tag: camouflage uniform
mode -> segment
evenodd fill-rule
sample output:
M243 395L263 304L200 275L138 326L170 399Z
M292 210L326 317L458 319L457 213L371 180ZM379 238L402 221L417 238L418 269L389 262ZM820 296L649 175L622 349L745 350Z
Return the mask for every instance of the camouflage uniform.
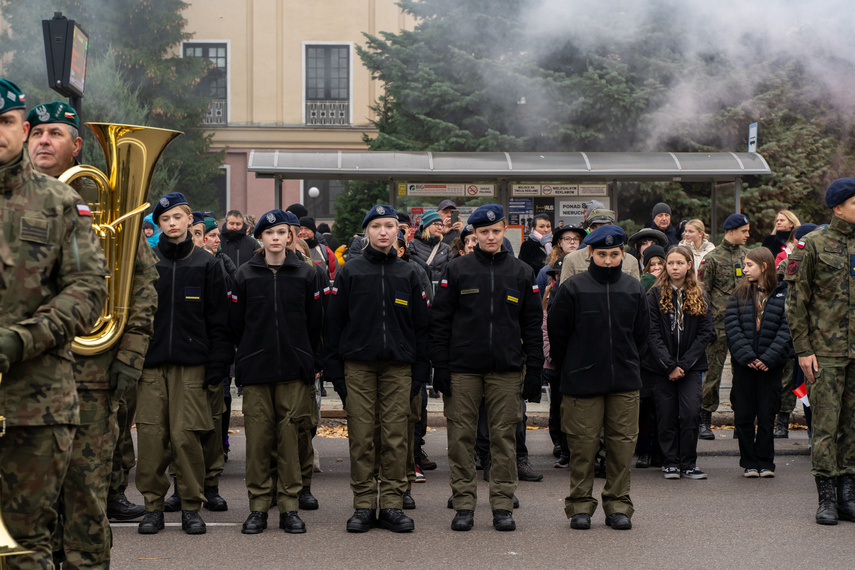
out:
M708 345L706 352L709 368L704 377L702 410L709 413L715 412L719 406L719 390L722 372L728 349L724 326L725 312L729 298L736 288L742 277L743 262L747 249L741 245L735 245L723 239L720 245L704 257L699 270L699 278L709 297L714 314L715 340Z
M840 475L855 475L855 299L855 226L834 215L829 226L813 231L802 239L803 244L789 256L786 273L789 289L786 304L788 320L796 354L801 357L815 355L818 366L814 383L807 384L812 413L812 474L816 477L831 478Z
M91 226L91 218L79 195L69 187L48 176L35 173L27 153L23 152L20 158L0 167L0 243L6 242L2 249L3 281L0 285L0 326L18 333L23 343L22 361L13 365L0 381L0 413L6 418L7 434L0 439L0 504L5 524L13 538L33 553L7 558L10 568L52 568L51 532L57 521L56 503L62 480L68 467L74 431L80 420L78 398L72 370L71 342L74 336L88 334L98 317L106 297L105 277L107 269L103 253Z
M137 253L128 322L123 336L116 348L105 353L90 357L77 356L73 366L80 406L80 424L74 437L69 469L61 488L59 508L60 519L54 534L54 561L64 560L67 567L105 567L109 565L112 537L106 513L107 498L113 457L118 437L117 413L120 394L115 393L117 386L111 385L110 368L113 361L118 360L141 371L150 336L153 332L153 320L157 299L154 283L158 276L155 266L156 260L148 245L141 240Z

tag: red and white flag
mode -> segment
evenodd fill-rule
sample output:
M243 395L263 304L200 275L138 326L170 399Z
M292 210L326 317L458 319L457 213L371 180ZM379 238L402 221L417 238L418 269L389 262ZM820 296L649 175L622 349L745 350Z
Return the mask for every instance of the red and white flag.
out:
M806 407L811 407L807 396L806 385L804 381L799 387L793 390L793 392L802 403Z

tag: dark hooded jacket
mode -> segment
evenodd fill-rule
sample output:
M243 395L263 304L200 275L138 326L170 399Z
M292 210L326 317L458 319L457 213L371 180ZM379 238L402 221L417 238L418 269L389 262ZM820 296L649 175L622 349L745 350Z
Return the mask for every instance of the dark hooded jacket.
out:
M220 235L221 239L220 250L228 256L237 268L246 263L252 258L255 252L259 247L258 241L246 234L246 224L240 230L230 230L226 229L226 224L222 224Z

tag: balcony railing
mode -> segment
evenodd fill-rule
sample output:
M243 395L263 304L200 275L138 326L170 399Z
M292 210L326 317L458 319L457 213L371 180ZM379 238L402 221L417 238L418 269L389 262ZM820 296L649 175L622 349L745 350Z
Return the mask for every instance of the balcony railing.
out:
M208 112L203 122L204 125L227 125L227 102L223 99L213 99L209 107Z
M306 102L306 125L345 125L349 124L349 101L325 101L314 100Z

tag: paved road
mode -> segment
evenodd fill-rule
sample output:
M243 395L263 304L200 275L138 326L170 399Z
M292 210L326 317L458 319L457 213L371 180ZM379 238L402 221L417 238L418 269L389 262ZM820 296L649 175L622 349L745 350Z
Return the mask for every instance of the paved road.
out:
M180 514L167 513L167 528L155 537L138 535L135 524L114 524L113 567L150 569L323 567L330 568L437 568L652 567L673 568L696 567L741 568L778 566L828 568L851 567L855 550L855 525L846 522L836 527L822 527L813 523L816 501L805 432L793 432L793 439L781 442L776 479L743 480L729 431L718 432L720 440L703 443L699 465L711 475L707 481L665 481L658 469L633 470L634 529L625 533L606 528L601 509L595 514L591 531L572 531L562 509L568 489L569 472L552 468L551 446L546 430L529 430L528 439L533 465L546 475L541 483L520 483L517 493L522 506L515 514L519 530L509 534L492 530L486 483L478 479L479 503L474 531L456 534L449 527L453 513L445 507L449 493L445 429L434 429L428 433L426 450L439 464L438 469L427 473L428 482L416 485L413 494L419 508L409 512L415 519L417 531L402 536L377 528L364 535L347 534L343 525L352 512L346 439L317 438L323 472L317 475L312 487L322 506L318 511L301 513L309 529L306 535L288 535L277 529L277 510L270 511L272 528L260 535L242 535L239 528L249 511L243 480L245 441L242 432L231 435L232 451L220 489L231 509L224 513L202 512L209 526L207 535L190 537L180 530ZM132 483L130 498L141 500ZM599 493L603 480L596 480L595 492Z

